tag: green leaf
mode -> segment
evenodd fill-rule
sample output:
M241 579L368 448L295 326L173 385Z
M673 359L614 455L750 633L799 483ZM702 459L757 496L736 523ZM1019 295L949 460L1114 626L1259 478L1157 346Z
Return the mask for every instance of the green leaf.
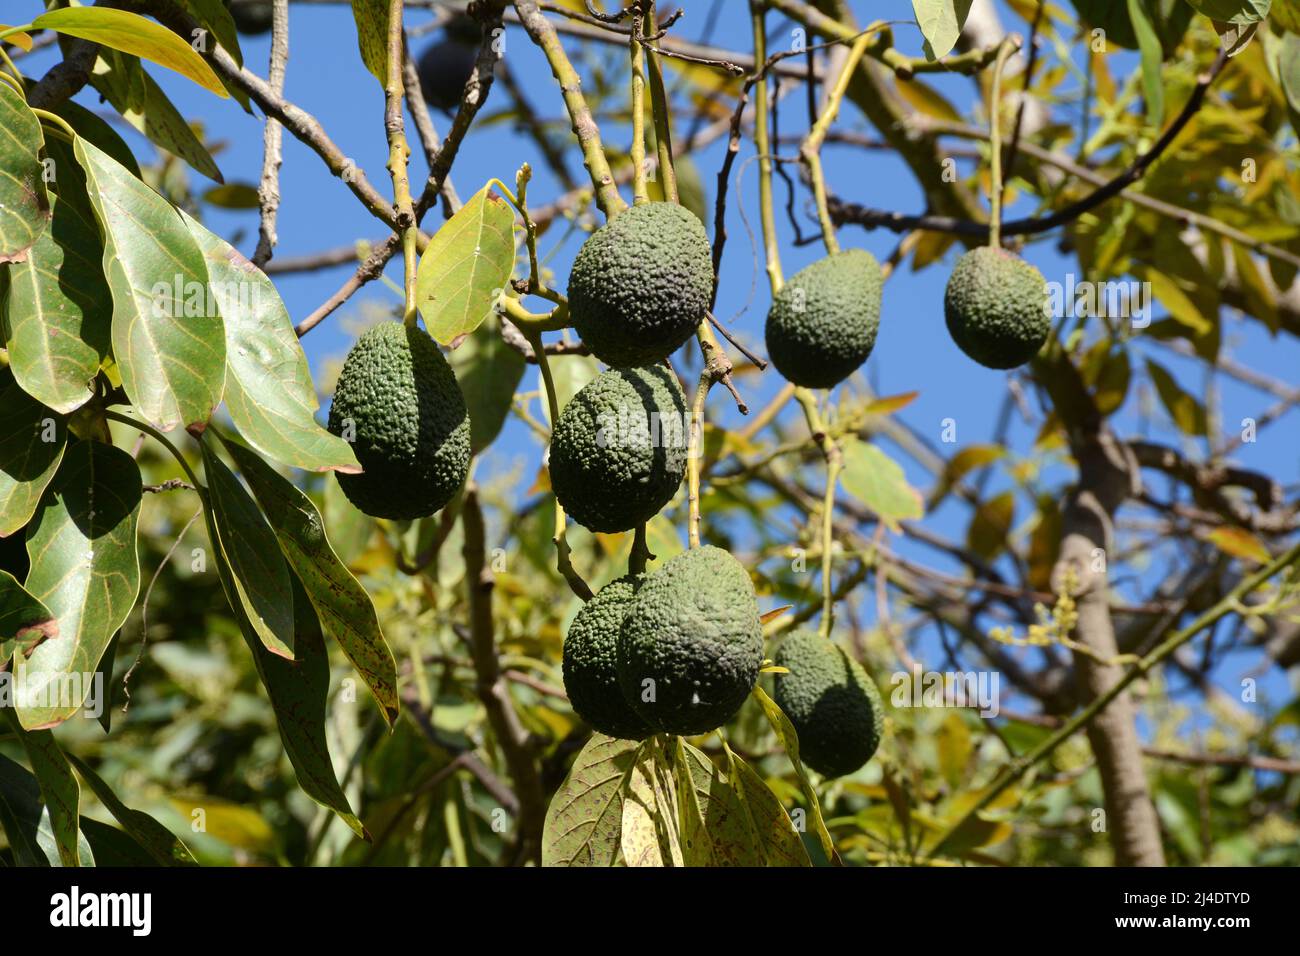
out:
M126 392L141 415L164 431L206 423L220 400L225 374L225 335L220 314L209 300L206 270L202 254L177 210L96 147L78 138L75 153L88 175L89 193L104 235L104 267L113 297L112 341L114 354Z
M73 100L66 100L49 110L64 119L80 137L86 139L127 169L137 178L142 178L139 165L127 144L111 125L98 114L82 106ZM71 147L59 142L66 150ZM46 143L48 149L53 141Z
M383 636L370 596L338 558L330 544L318 510L308 497L242 444L220 436L273 528L281 549L315 609L326 634L330 635L340 646L376 698L390 726L399 712L395 662Z
M1200 13L1219 22L1246 24L1262 21L1268 14L1271 0L1188 0L1189 4Z
M79 787L66 758L49 730L24 732L11 708L5 708L2 712L12 731L16 734L26 753L34 775L39 783L43 802L49 813L50 823L62 864L66 867L78 867L79 815Z
M93 686L93 676L111 638L128 616L140 588L136 533L142 490L139 468L128 453L104 443L83 440L72 443L28 533L27 548L31 564L25 587L53 613L60 624L57 638L42 642L25 661L20 655L14 662L15 698L19 720L27 730L51 727L74 715Z
M514 395L522 379L526 362L523 355L506 343L500 333L499 320L491 317L462 342L448 357L469 411L472 453L477 454L489 446L499 434L512 407Z
M417 304L431 336L441 344L448 345L461 336L472 332L491 314L503 292L507 289L515 261L514 229L515 219L513 209L485 185L432 238L420 260L417 276Z
M68 758L99 800L118 822L129 836L144 849L153 860L162 866L198 865L190 851L183 842L149 814L127 807L104 781L89 766L72 754L67 754Z
M811 864L801 837L779 799L752 769L728 749L727 753L731 779L744 818L749 826L753 843L763 848L767 866L786 867L805 867Z
M225 400L233 421L243 438L258 451L280 462L313 471L335 470L352 473L361 471L350 444L319 425L314 417L319 404L306 357L293 330L289 314L271 280L232 246L182 212L185 223L203 255L213 297L219 306L225 332L226 377Z
M1193 396L1183 390L1170 373L1163 367L1147 359L1146 367L1163 405L1179 429L1186 434L1203 436L1207 434L1208 425L1205 406Z
M220 183L224 181L217 164L189 124L158 85L135 58L117 52L100 50L100 59L89 81L131 125L157 146L183 159L201 174Z
M917 21L925 40L923 46L927 58L933 60L941 58L951 51L955 45L969 13L973 0L911 0Z
M58 622L45 605L33 596L8 572L0 568L0 667L4 666L19 648L58 635Z
M278 547L276 537L255 503L234 475L216 455L209 442L203 441L201 446L213 522L238 601L250 625L264 646L274 654L292 660L294 656L294 614L289 569Z
M5 411L0 417L0 537L5 537L24 527L35 512L45 488L54 476L64 453L66 430L62 421L50 410L27 394L16 382L11 382L0 390L0 407Z
M56 194L50 193L52 220L23 261L13 263L0 274L0 323L15 379L26 392L57 412L68 413L83 405L93 395L93 381L111 346L111 294L101 267L102 248L99 232L86 190L86 181L69 145L52 139L47 145L47 154L54 162Z
M624 787L633 770L640 745L637 741L609 738L595 732L575 759L570 771L549 805L543 831L542 865L560 867L607 867L613 865L618 856L622 829Z
M44 141L39 121L21 96L7 83L0 83L0 263L19 261L46 228L49 220L41 160L39 150Z
M669 783L671 776L654 737L642 745L624 782L620 848L625 864L630 867L649 867L682 866L683 862L677 828L676 800Z
M142 57L183 75L224 99L229 95L211 68L184 39L156 23L134 13L102 7L76 7L50 11L37 17L32 23L34 28L46 29L92 41L107 47Z
M21 765L0 754L0 829L4 830L18 866L59 867L61 862L48 810L42 803L40 786L35 777ZM78 834L77 864L82 867L95 866L95 858L84 835Z
M1127 0L1127 7L1140 52L1142 79L1147 108L1147 122L1157 129L1163 124L1164 110L1164 93L1161 72L1163 49L1148 7L1149 0Z
M298 580L294 578L291 600L294 616L295 660L288 660L270 653L258 638L237 596L226 555L212 517L212 510L204 508L204 516L209 536L215 548L218 573L239 627L271 702L280 736L301 788L313 800L336 813L360 837L369 841L368 831L354 813L335 776L325 732L329 685L329 662L318 619Z
M388 57L387 50L389 11L390 5L388 0L350 0L356 26L361 58L367 70L377 79L381 86L386 86Z
M258 191L255 186L245 183L229 183L213 187L205 191L203 195L203 200L212 205L227 209L238 210L249 210L259 208L260 202Z
M795 729L776 703L762 688L756 685L752 692L793 766L801 789L810 808L815 833L828 859L836 865L842 864L825 823L815 789L809 781L799 756L799 745Z
M892 530L898 530L898 521L920 519L924 512L921 496L907 481L902 468L875 445L852 440L842 448L843 460L842 484L845 490L874 512Z

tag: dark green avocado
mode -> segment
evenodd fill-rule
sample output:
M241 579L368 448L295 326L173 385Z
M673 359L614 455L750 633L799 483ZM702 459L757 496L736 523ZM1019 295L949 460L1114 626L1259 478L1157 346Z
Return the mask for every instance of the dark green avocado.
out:
M470 422L464 399L453 373L435 342L424 331L396 322L384 322L366 331L349 352L338 380L328 419L328 430L350 442L364 472L355 475L337 474L341 489L357 508L374 518L413 519L434 514L454 497L466 479L470 458Z
M628 576L609 583L581 608L571 624L564 640L562 662L564 686L573 710L594 729L607 736L640 741L654 732L628 705L619 686L617 675L617 648L621 628L641 578Z
M650 726L669 734L696 735L710 732L732 718L753 689L763 657L763 639L755 593L748 572L730 553L707 545L681 553L647 578L636 594L623 626L619 643L618 676L626 701Z
M877 687L863 667L827 638L809 630L797 630L786 636L777 651L774 663L789 670L788 674L776 673L774 699L796 730L801 761L827 777L845 776L861 768L874 754L880 742L883 726L883 704Z
M709 242L701 221L682 206L666 202L652 202L634 206L618 214L588 238L577 255L569 279L568 297L573 324L594 355L611 367L624 368L659 363L687 341L705 318L712 299L713 273Z
M876 339L879 324L883 279L878 261L866 250L854 249L831 254L796 273L778 293L768 313L765 332L767 350L774 367L790 382L808 388L832 388L857 370L870 355Z
M1051 331L1046 282L1037 269L1014 254L1003 249L985 246L968 251L958 261L947 283L944 304L946 323L954 342L974 361L991 369L1009 369L1025 364L1038 353Z
M576 521L591 530L608 533L628 530L656 515L674 496L685 474L688 427L685 396L673 372L663 365L605 371L588 383L565 406L553 431L549 462L552 487L562 507Z

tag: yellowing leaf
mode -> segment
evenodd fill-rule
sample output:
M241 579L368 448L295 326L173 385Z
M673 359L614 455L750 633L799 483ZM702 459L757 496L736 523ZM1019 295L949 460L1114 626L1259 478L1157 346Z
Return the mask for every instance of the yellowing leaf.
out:
M855 441L842 448L844 466L841 481L845 490L874 512L892 530L898 530L898 521L920 519L924 511L921 494L907 482L902 467L874 445Z
M488 316L507 287L513 270L515 255L514 235L515 217L510 206L485 186L434 235L420 260L417 279L417 304L432 338L446 346L461 336L473 332Z
M31 23L34 28L46 29L92 41L107 47L140 56L181 74L224 99L229 95L212 69L184 39L162 26L137 14L104 7L77 7L53 10L39 16Z
M1252 533L1242 528L1226 526L1217 528L1207 534L1206 538L1218 548L1231 556L1261 564L1269 562L1272 556L1262 541Z

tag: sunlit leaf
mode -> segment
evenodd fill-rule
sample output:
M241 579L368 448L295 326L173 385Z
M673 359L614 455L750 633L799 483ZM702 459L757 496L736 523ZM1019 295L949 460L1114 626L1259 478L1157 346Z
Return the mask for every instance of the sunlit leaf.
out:
M162 430L205 424L220 400L225 376L225 335L219 311L210 302L204 258L177 210L98 148L79 138L76 144L76 155L87 173L89 194L104 236L103 263L113 297L112 344L126 392L141 415Z
M107 47L142 57L177 72L223 98L229 95L212 69L184 39L162 26L137 14L104 7L73 7L50 11L39 16L31 23L35 29L46 29L92 41Z
M271 280L236 249L184 213L184 221L202 253L209 278L209 288L220 309L223 322L227 368L224 397L232 419L244 439L257 450L280 462L308 470L354 472L361 470L350 444L329 432L314 419L319 404L310 370L287 310Z
M558 867L612 867L619 853L623 816L623 796L625 784L632 772L640 746L640 742L609 738L595 732L575 759L569 773L552 799L546 815L543 833L542 865Z
M840 479L845 490L873 511L889 528L897 530L899 521L920 519L924 512L922 497L907 481L901 466L873 444L853 440L842 447L843 471Z
M421 257L418 269L417 301L420 312L432 337L441 344L448 345L459 337L475 330L490 314L509 283L515 260L514 230L515 222L514 212L506 201L495 195L488 186L479 191L434 235Z
M135 460L124 451L101 442L82 440L70 444L54 482L49 487L28 534L27 546L31 564L25 587L59 620L59 635L38 645L29 658L16 657L13 668L16 676L15 702L21 724L29 730L53 726L74 715L93 688L93 676L110 640L129 614L139 590L140 578L136 536L142 490L141 476Z
M49 219L41 159L38 152L44 140L39 121L19 94L7 83L0 83L0 263L19 261L47 227Z
M47 145L47 155L54 161L56 194L51 192L52 221L23 259L0 272L0 320L15 380L31 395L59 413L71 412L91 398L93 381L110 349L112 307L110 291L101 266L102 250L98 228L86 189L85 177L68 144L52 139Z

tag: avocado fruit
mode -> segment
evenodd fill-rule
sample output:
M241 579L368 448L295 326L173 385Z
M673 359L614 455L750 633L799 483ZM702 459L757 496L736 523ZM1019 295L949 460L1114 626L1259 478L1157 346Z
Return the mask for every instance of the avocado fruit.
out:
M671 734L696 735L712 731L733 718L754 687L763 658L763 641L756 596L748 572L730 553L716 547L705 546L682 552L648 577L636 592L622 627L618 648L618 676L625 700L653 729Z
M811 630L801 629L790 633L778 647L774 662L790 672L773 674L775 685L774 700L795 728L801 761L828 778L853 774L873 756L880 742L883 726L883 704L878 688L862 666L829 639Z
M569 278L568 296L572 322L594 356L615 369L641 366L661 361L686 342L705 319L711 304L714 277L709 240L700 219L681 206L664 201L638 204L617 214L587 239L575 259Z
M359 474L337 474L338 483L350 501L363 513L378 518L413 519L434 514L454 497L466 479L470 460L470 422L465 402L452 370L433 339L425 331L396 322L383 322L365 331L350 351L340 372L328 419L328 431L350 441L363 471Z
M873 350L879 324L883 279L880 265L872 254L859 248L830 254L796 273L775 297L767 317L765 333L768 354L775 368L790 382L807 388L831 388L840 383L860 367Z
M590 530L607 533L625 531L653 517L673 498L685 474L688 426L685 396L673 372L662 365L604 371L580 390L563 408L552 434L549 457L550 482L560 504L573 519Z
M570 625L563 644L562 669L565 690L574 712L595 730L609 737L642 741L654 731L625 701L617 678L617 654L620 631L640 581L641 576L628 576L609 583L581 608Z
M1038 270L1015 254L1000 248L985 246L966 251L957 262L946 286L944 304L946 323L952 339L966 355L978 363L992 369L1009 369L1025 364L1038 353L1051 331L1045 280Z
M269 0L225 0L238 33L246 35L260 35L271 31L273 24L273 3Z

